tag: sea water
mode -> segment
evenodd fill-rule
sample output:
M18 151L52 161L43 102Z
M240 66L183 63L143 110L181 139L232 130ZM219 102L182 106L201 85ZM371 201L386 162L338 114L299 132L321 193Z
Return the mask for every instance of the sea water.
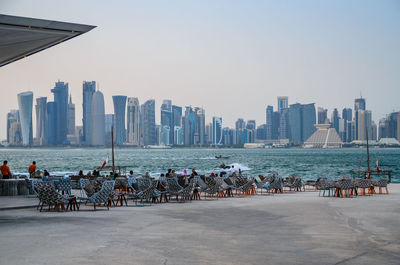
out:
M190 148L164 149L141 149L115 148L115 165L126 166L127 170L132 170L139 175L148 172L154 176L164 173L170 168L180 172L183 168L190 169L195 168L198 173L208 173L218 171L221 164L229 165L233 164L241 168L243 172L249 175L264 175L270 173L277 173L284 177L293 174L301 175L305 179L314 179L322 175L334 177L351 174L352 170L367 169L366 148L322 149L201 149ZM87 171L95 169L101 166L108 155L111 166L111 149L107 148L41 149L28 148L26 149L0 149L0 160L8 160L12 172L27 172L31 162L36 160L38 170L47 170L58 174L75 173L81 170ZM381 170L392 170L392 181L400 183L400 149L392 149L370 148L370 161L371 169L376 169L376 160ZM224 159L215 159L217 155L230 158Z

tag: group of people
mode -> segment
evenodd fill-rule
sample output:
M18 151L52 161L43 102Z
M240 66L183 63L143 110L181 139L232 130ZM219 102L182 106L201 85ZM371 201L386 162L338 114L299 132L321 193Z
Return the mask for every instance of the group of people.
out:
M10 169L8 165L8 161L4 159L2 167L1 165L0 167L0 171L2 176L2 179L8 179L12 178L13 174L12 174ZM36 172L37 167L36 165L36 161L33 161L31 165L28 168L28 170L30 177L34 177ZM43 171L43 176L45 177L49 177L50 175L48 171L46 170Z

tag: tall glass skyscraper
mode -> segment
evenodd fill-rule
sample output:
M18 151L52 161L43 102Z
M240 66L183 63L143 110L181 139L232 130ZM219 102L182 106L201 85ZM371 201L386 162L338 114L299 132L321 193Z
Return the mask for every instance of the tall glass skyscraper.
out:
M289 138L292 144L300 144L304 142L313 134L315 130L316 116L314 103L310 104L300 104L299 103L290 105L288 116L289 124Z
M222 118L220 117L214 117L212 118L213 124L212 122L213 132L213 145L222 145L222 135L223 137L222 130Z
M281 97L277 97L278 103L278 110L280 113L283 109L287 109L288 107L288 97L286 96L279 96Z
M55 83L55 87L51 91L54 95L54 100L56 107L55 120L56 128L55 134L56 144L60 145L66 143L68 131L68 94L69 96L68 89L68 83L58 81Z
M84 81L83 84L83 105L82 103L83 117L82 121L83 127L83 144L90 145L91 143L91 138L90 140L91 135L92 115L91 110L92 112L92 101L93 95L96 89L96 82L94 81Z
M266 140L271 140L273 139L272 135L273 123L273 106L268 105L266 109Z
M97 91L93 94L92 103L92 123L91 127L92 129L91 141L91 145L96 146L104 146L105 144L105 130L102 129L105 128L105 114L104 97L102 93L103 92Z
M40 97L36 99L36 107L35 105L36 113L36 137L40 145L44 145L48 143L46 143L47 133L47 128L46 124L47 120L47 97Z
M113 96L114 110L114 141L116 145L122 145L126 140L125 119L125 115L126 103L127 97L125 96L120 95L116 96Z
M175 143L175 126L182 127L182 122L181 124L182 118L182 107L174 105L172 105L172 126L173 126L170 131L172 135L171 137L170 135L170 140L171 138L173 139L173 143Z
M140 107L138 98L135 97L131 98L132 97L128 98L127 111L127 142L131 144L136 146L140 145Z
M57 119L56 112L56 103L54 102L48 102L47 105L47 141L46 141L48 145L55 145L57 144L56 139L56 117Z
M30 92L25 92L18 94L18 101L20 118L21 126L22 140L22 144L26 146L31 145L33 142L32 120L33 96L33 93L29 91Z
M71 94L69 98L68 109L68 135L74 135L75 133L75 104L72 103L72 97Z
M172 142L174 137L173 136L173 131L171 134L171 130L172 132L174 126L173 121L172 104L171 100L164 100L161 106L161 124L162 128L160 129L163 129L163 127L168 126L170 129L169 138L169 142ZM164 132L166 129L167 128L164 128Z
M143 145L155 145L157 142L155 120L155 100L148 100L141 106L142 124L142 129Z

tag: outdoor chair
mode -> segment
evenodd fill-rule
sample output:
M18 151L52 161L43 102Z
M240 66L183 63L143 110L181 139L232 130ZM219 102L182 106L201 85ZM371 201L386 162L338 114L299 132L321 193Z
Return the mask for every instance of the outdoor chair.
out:
M144 202L148 202L150 206L151 204L152 206L152 200L157 198L157 197L161 195L158 191L157 188L158 182L157 180L153 180L148 188L142 191L138 191L138 192L132 195L128 195L128 199L131 199L136 202L135 203L136 206L143 206L145 205ZM142 204L138 205L138 201L142 202L140 203Z
M260 189L260 193L261 195L264 188L266 191L270 191L270 189L269 180L267 178L263 178L263 180L258 176L257 175L254 179L254 182L258 190L259 189Z
M61 192L63 195L66 194L71 195L72 193L72 184L71 179L60 179L56 186L59 193Z
M337 195L341 197L350 197L354 195L354 184L351 178L341 178L336 182L336 186L338 194Z
M379 189L379 194L383 194L382 192L382 188L385 188L386 192L386 194L389 194L388 187L387 188L388 182L388 180L386 179L379 179L376 183L376 185Z
M283 191L283 182L282 178L277 175L274 175L270 176L270 182L269 189L273 190L276 193L280 192L281 194Z
M112 194L114 189L115 181L111 180L108 180L104 181L100 190L92 195L87 197L78 197L79 200L88 202L93 203L94 207L94 210L96 210L96 204L102 204L107 207L108 211L109 210L109 206L111 206L111 202Z
M372 195L371 187L373 188L372 184L370 179L366 179L356 178L355 181L354 185L357 190L358 191L358 189L361 189L361 194L358 192L358 194L362 196ZM367 193L366 191L367 189Z
M39 196L40 212L42 211L44 205L48 206L50 211L51 206L54 206L54 211L59 211L60 206L62 210L65 211L65 204L68 200L69 196L65 195L60 195L57 191L53 183L54 182L47 181L49 182L38 182L35 186L37 192Z

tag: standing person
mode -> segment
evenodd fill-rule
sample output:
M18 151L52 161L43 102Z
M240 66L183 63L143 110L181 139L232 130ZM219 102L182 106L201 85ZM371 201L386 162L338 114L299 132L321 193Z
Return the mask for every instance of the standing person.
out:
M235 173L236 169L235 170L234 165L232 165L230 169L231 176L232 175Z
M33 161L31 165L30 165L28 169L30 176L30 177L34 177L33 176L36 170L36 161Z
M1 174L3 175L3 179L9 179L12 175L10 169L7 165L8 161L6 159L3 163L3 164L0 168Z

